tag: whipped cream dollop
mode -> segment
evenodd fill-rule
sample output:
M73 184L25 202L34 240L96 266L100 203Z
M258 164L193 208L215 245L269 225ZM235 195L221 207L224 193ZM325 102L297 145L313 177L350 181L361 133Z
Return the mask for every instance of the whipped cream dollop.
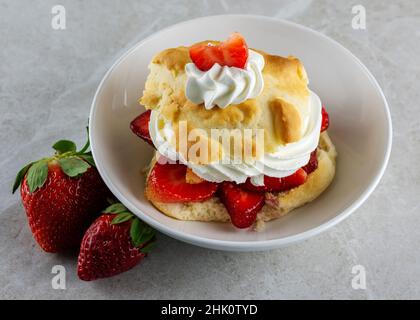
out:
M186 64L185 69L187 77L185 92L187 98L194 103L199 104L204 103L205 109L211 109L216 105L221 108L225 108L229 105L234 104L238 104L248 99L257 97L263 91L264 83L262 73L264 66L264 59L262 55L249 49L248 59L244 69L234 67L222 66L216 63L208 71L200 71L193 62Z
M170 143L168 143L175 134L172 128L172 123L163 121L158 111L152 110L149 129L152 140L159 153L168 158L175 161L178 160L192 169L195 174L208 181L216 182L229 181L233 181L237 183L244 183L249 176L254 185L264 185L264 175L272 177L285 177L290 175L303 166L307 164L310 158L310 153L317 148L319 140L321 124L322 120L321 111L322 106L319 97L311 91L308 108L307 119L302 119L305 124L303 136L299 141L279 146L274 152L268 153L264 153L264 156L252 163L225 163L221 160L205 165L190 163L180 155Z

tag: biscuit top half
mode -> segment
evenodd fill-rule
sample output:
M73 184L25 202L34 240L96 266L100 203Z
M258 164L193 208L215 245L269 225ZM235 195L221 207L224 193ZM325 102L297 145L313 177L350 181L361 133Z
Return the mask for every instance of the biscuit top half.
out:
M185 91L185 86L187 78L185 71L185 64L192 62L189 55L189 47L178 47L165 50L155 55L149 67L150 71L140 103L148 109L157 109L165 120L171 122L175 128L178 123L183 120L187 121L188 130L198 128L209 132L210 129L264 129L264 152L274 152L278 146L293 142L299 141L304 133L304 119L307 119L310 111L308 81L305 70L301 62L296 58L291 56L286 58L279 56L271 55L259 50L252 49L262 55L265 61L265 65L263 70L264 88L260 95L253 99L249 99L239 104L229 106L223 109L215 107L210 110L205 109L202 104L195 104L186 98ZM204 43L219 43L215 41L204 41Z

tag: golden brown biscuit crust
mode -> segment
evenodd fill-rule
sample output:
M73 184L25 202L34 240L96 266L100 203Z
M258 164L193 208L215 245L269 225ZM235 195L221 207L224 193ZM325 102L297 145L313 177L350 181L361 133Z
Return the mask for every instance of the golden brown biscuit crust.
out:
M185 120L188 124L188 131L197 128L205 130L209 135L209 130L215 128L238 129L265 129L264 150L271 153L280 145L299 140L302 135L302 124L301 117L309 113L309 90L307 86L308 82L304 68L301 62L295 57L282 57L268 54L262 51L255 50L264 56L265 66L263 70L264 88L262 93L254 99L250 99L238 105L231 105L224 109L216 107L208 111L201 105L194 104L186 98L184 89L186 81L185 65L191 61L188 51L190 47L180 47L163 50L154 57L150 66L150 73L140 102L148 109L158 109L166 120L175 123ZM281 121L274 123L272 113L277 117L277 110ZM203 41L203 43L219 43L215 41Z
M278 98L271 101L269 105L272 116L273 122L274 133L277 138L280 142L284 141L288 143L299 141L301 134L301 120L300 116L298 112L294 106L281 98Z

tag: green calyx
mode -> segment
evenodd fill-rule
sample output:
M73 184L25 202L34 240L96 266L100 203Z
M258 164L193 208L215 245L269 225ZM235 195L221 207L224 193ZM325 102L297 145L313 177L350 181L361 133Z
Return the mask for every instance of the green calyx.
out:
M114 203L105 209L103 213L108 214L114 214L115 216L111 223L114 224L119 224L127 221L131 221L130 231L130 235L133 246L138 248L143 253L147 253L151 251L155 244L155 233L154 229L149 226L138 218L126 208L123 204L119 203Z
M29 163L18 172L13 186L12 193L14 193L21 184L26 176L26 180L30 193L34 192L45 184L48 176L48 163L55 161L66 175L72 178L77 178L87 171L91 167L96 167L91 153L89 150L90 144L89 137L86 143L81 150L77 151L76 145L73 141L67 140L58 140L52 147L55 151L54 156Z

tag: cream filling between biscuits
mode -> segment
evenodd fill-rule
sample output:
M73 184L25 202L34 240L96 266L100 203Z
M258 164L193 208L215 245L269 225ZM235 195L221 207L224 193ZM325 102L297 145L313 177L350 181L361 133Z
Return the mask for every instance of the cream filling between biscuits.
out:
M310 91L309 108L307 119L303 119L305 126L305 131L300 140L296 142L278 146L276 151L271 153L266 153L259 159L252 163L243 163L239 164L233 163L224 163L222 160L205 165L202 165L189 162L180 154L175 149L170 142L175 133L172 128L172 124L162 118L157 110L152 110L149 126L150 136L159 153L169 159L174 161L178 160L189 167L195 174L204 179L212 182L233 181L237 183L244 183L249 177L254 185L263 185L264 175L281 178L291 175L297 170L308 163L312 151L316 149L319 141L322 118L321 113L322 105L320 99L314 92Z

